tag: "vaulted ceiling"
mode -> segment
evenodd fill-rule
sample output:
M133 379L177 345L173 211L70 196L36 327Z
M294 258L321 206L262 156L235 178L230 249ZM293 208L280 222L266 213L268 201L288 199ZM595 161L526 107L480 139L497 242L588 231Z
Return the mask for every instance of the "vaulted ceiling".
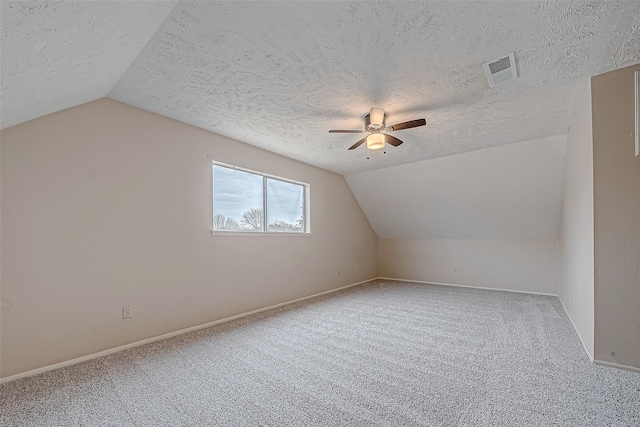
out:
M440 2L356 1L1 1L1 123L4 128L105 96L344 175L379 238L488 238L511 239L554 238L558 232L563 186L566 135L590 76L640 62L640 1L446 1ZM385 108L388 125L424 117L427 125L393 133L405 144L374 151L364 147L347 151L363 134L329 134L329 129L360 129L371 107ZM519 78L491 89L481 65L513 51Z
M566 133L576 108L577 98L590 76L640 61L640 2L599 1L429 2L319 2L225 1L131 2L127 1L57 2L2 2L1 17L1 105L2 127L11 126L40 116L107 96L343 175ZM385 108L388 124L424 117L428 125L395 133L405 144L370 153L365 147L347 151L361 136L357 134L328 134L329 129L362 129L364 115L374 106ZM490 89L481 64L515 51L519 79Z

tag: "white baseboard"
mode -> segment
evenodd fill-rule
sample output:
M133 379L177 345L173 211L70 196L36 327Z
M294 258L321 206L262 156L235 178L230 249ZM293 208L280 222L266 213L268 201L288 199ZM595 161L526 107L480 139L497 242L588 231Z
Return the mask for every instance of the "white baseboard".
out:
M158 341L212 326L295 303L314 298L377 280L390 280L404 282L428 284L440 286L460 287L530 294L552 296L558 297L587 356L591 362L605 366L640 372L640 368L633 367L595 360L585 345L581 336L559 295L555 294L499 288L494 288L414 280L385 277L377 277L304 297L284 302L236 315L199 325L164 334L132 343L95 353L24 372L6 377L0 379L0 384L35 375L56 369L72 365L125 350L131 348Z
M164 334L102 351L84 356L65 361L13 375L2 378L0 378L0 384L35 375L56 369L72 365L125 350L131 348L180 335L220 324L262 312L299 302L353 287L376 280L377 278L367 280L347 285L337 288L269 306L199 325Z
M546 293L542 292L530 291L517 290L505 288L498 288L486 287L470 285L464 285L447 283L428 281L405 279L394 278L386 277L378 277L378 279L383 280L391 280L396 281L418 283L435 285L440 286L460 287L467 288L488 290L501 291L529 294L539 295L552 296L558 297L558 294L552 293Z
M575 332L578 337L581 344L586 354L590 361L590 362L594 363L594 358L592 354L586 345L578 329L569 312L566 308L562 299L559 295L558 297L566 314L570 321Z
M593 362L598 365L600 365L615 368L627 370L634 372L640 373L640 368L617 364L598 360L594 360Z

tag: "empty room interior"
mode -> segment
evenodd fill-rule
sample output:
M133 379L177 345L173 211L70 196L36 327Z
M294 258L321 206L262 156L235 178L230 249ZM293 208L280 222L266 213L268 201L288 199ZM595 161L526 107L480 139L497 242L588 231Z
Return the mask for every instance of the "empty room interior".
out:
M640 420L640 1L548 1L408 2L386 1L1 1L0 186L0 424L10 426L208 426L487 426L492 425L639 426Z

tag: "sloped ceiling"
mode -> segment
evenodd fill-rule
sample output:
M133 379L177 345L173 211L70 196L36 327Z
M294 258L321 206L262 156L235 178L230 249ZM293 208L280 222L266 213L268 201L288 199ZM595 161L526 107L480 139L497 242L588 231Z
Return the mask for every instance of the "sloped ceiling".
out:
M580 97L591 76L640 62L640 1L596 1L446 1L442 2L340 1L181 1L1 2L1 116L3 128L106 96L344 175L373 227L380 238L556 238L562 193L564 141ZM363 136L356 134L328 134L329 129L362 129L364 116L372 106L385 108L388 124L424 117L428 125L395 133L405 144L376 151L346 149ZM490 89L481 64L515 51L519 79Z
M377 235L380 239L553 239L558 237L563 190L566 136L554 136L445 157L346 175L347 182Z
M527 2L276 2L265 1L93 2L2 2L2 123L4 127L108 95L115 99L219 133L341 174L352 173L565 133L575 110L576 96L592 75L640 61L640 2L597 1ZM428 126L395 133L406 143L381 155L362 149L347 151L360 135L328 134L328 129L362 129L362 118L373 105L386 109L389 124L424 117ZM515 50L520 79L490 90L481 64Z
M176 2L129 2L125 1L97 2L61 2L39 1L11 2L1 1L1 96L0 100L2 129L10 126L71 107L105 97L118 81L164 21Z

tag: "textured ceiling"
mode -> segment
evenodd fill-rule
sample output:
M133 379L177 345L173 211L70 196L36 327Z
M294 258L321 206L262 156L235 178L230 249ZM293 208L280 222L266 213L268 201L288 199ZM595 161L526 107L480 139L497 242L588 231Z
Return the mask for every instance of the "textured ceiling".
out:
M48 3L2 3L2 113L4 127L110 93L109 97L327 169L346 174L566 133L576 107L577 95L583 91L589 76L640 62L640 1L554 2L203 2L179 1L160 25L173 3L153 2L116 2ZM406 143L400 147L372 153L364 148L346 151L361 136L357 134L328 134L329 129L362 128L362 118L373 105L386 109L388 124L425 117L428 126L393 133ZM481 64L515 50L520 79L490 90Z
M176 2L73 2L69 1L59 2L33 1L17 2L1 1L1 36L0 40L1 56L1 115L3 128L104 97L110 91L160 26Z

